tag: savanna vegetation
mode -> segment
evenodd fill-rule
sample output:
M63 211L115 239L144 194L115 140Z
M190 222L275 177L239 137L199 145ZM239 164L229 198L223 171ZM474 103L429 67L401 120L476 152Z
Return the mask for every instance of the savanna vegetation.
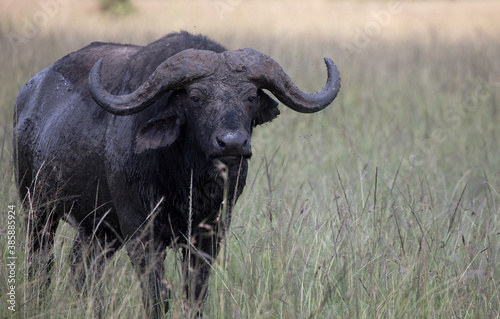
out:
M500 6L491 2L396 2L393 8L389 2L184 1L133 1L134 11L122 17L101 12L97 1L21 0L0 5L0 188L0 318L94 318L94 291L80 296L73 287L67 260L75 232L65 223L58 228L55 249L55 263L49 288L41 294L39 278L27 279L24 218L27 213L16 194L13 172L12 121L15 96L26 81L64 55L96 40L146 44L168 32L183 29L208 35L232 49L249 46L269 54L280 63L300 88L313 92L322 87L326 78L322 56L333 58L342 75L342 91L332 105L318 114L302 115L283 108L279 118L253 133L254 152L247 186L236 207L229 234L213 271L205 311L205 318L500 318L500 48L498 16ZM124 250L110 261L102 280L106 318L143 318L140 286ZM170 318L186 318L187 310L183 307L179 255L169 250L164 268L174 296ZM11 285L15 285L15 312L10 311ZM15 244L8 240L14 228ZM16 212L15 219L9 218L8 210Z

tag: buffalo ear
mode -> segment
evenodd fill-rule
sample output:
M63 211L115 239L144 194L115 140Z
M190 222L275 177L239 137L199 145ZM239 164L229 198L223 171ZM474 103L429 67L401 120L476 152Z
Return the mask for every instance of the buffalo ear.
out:
M261 110L258 116L254 120L254 126L261 125L265 123L269 122L276 118L280 113L278 106L278 102L274 100L268 95L261 90L257 93L260 95L260 99L262 104L261 106Z
M158 149L166 147L175 142L179 135L182 124L181 119L176 116L170 116L166 117L161 115L147 122L139 131L136 136L136 140L134 152L137 154L141 153L149 149Z

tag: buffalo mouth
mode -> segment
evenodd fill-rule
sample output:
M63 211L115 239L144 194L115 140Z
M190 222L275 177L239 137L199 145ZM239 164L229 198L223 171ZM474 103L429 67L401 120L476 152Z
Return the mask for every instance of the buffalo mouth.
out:
M209 157L212 162L213 162L216 167L217 165L222 163L226 166L231 167L239 166L244 163L245 163L251 158L252 154L250 152L249 154L241 155L213 155Z
M249 153L245 154L222 154L224 155L219 154L215 154L209 155L209 158L212 160L220 160L224 162L225 161L234 161L247 160L251 158L252 157L252 153Z

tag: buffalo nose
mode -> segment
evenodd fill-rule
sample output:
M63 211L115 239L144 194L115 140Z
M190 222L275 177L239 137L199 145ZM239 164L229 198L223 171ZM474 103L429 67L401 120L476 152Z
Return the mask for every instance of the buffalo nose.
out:
M227 156L251 156L251 147L250 140L248 135L242 132L236 131L229 131L216 135L214 143L217 150L220 155Z

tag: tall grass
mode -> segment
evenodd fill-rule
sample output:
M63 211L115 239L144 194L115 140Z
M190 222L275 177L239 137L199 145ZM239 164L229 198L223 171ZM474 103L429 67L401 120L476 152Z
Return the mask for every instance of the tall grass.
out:
M247 186L233 213L233 221L224 248L213 270L205 313L208 318L500 318L500 170L499 119L500 41L490 36L464 37L453 41L440 37L410 37L405 40L375 39L358 54L347 56L338 44L344 39L324 35L268 37L248 32L242 37L219 30L212 33L214 38L232 48L252 46L273 56L301 88L314 92L322 86L326 75L320 56L330 56L339 67L342 77L342 90L336 101L321 113L310 115L297 114L283 107L281 116L270 124L256 130L253 139L254 152ZM69 33L49 27L15 52L6 35L20 27L15 20L0 22L0 66L0 141L2 145L0 169L0 211L7 211L8 204L17 206L17 226L16 313L7 310L7 274L0 272L0 317L69 318L90 318L95 316L93 290L87 295L79 295L73 287L67 261L75 232L66 224L61 225L57 233L52 281L43 298L39 298L39 279L27 280L23 211L16 196L12 171L12 111L17 92L29 78L67 53L93 41L92 31ZM108 318L143 318L140 286L125 252L121 251L109 263L102 280ZM177 253L169 251L165 262L166 276L174 295L171 318L184 318L187 312L182 301L181 270ZM112 28L110 32L96 31L99 36L119 41L147 43L158 35L136 30L127 34ZM6 214L0 214L0 269L6 269Z

